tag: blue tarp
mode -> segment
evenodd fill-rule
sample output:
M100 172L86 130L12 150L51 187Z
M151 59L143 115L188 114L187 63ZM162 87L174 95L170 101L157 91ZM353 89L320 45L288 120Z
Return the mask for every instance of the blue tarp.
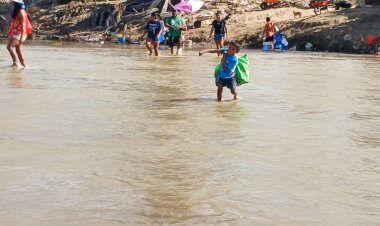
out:
M275 50L279 50L284 51L288 50L288 41L285 35L278 33L275 34L274 46Z

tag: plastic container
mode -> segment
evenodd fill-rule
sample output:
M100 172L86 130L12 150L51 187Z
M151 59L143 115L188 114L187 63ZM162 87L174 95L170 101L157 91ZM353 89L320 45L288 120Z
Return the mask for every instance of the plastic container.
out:
M375 42L378 38L378 36L374 35L370 35L372 36L367 36L367 43L368 45L372 45L376 43Z
M270 51L271 50L271 46L270 42L263 42L263 51Z
M126 43L126 38L124 37L119 37L118 40L119 43L124 44Z
M309 51L313 50L314 46L312 43L307 43L305 46L305 50L308 51Z
M125 36L120 35L116 35L115 33L114 38L117 39L118 42L122 44L125 44L126 43L126 39Z

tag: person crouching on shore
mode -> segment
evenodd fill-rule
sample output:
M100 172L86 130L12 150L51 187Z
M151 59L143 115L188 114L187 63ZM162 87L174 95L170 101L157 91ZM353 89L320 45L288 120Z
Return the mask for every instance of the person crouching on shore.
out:
M217 101L221 101L222 97L223 87L227 86L230 90L233 96L234 100L240 99L237 94L236 85L236 69L238 62L238 58L236 54L239 53L241 47L237 42L231 41L228 48L214 49L205 50L199 53L199 57L205 53L218 53L223 54L220 65L220 69L216 77L217 95Z
M144 39L144 37L147 33L146 43L146 47L149 51L149 55L152 55L152 42L154 48L155 56L159 56L159 42L161 33L163 29L161 23L158 19L158 17L157 13L152 13L149 21L146 26L146 28L140 38L140 39Z

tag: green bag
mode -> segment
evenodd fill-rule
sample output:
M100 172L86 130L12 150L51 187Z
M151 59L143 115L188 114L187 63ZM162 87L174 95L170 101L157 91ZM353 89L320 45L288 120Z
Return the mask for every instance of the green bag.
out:
M249 63L249 59L248 55L244 55L244 56L238 58L238 63L236 69L236 82L238 86L249 82L250 67ZM215 70L214 77L217 78L220 68L221 70L221 66L219 63L215 68Z

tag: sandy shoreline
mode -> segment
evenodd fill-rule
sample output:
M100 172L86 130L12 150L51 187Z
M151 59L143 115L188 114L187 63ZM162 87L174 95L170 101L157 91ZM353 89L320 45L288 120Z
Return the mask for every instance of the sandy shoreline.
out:
M287 36L290 49L303 50L307 43L312 43L315 51L343 52L348 53L358 53L365 54L370 52L367 43L367 36L372 35L380 36L380 6L369 6L371 7L346 9L337 11L330 7L328 11L316 16L312 9L290 7L265 10L255 9L250 12L244 12L240 11L236 8L231 18L226 22L229 30L229 39L239 41L244 48L258 49L262 48L262 32L265 22L265 18L269 16L277 25L280 29L280 32ZM114 30L101 26L90 28L85 26L85 20L80 17L92 18L84 13L63 22L57 22L56 16L62 11L66 11L65 5L61 5L45 10L33 8L30 10L33 18L34 15L34 32L31 39L44 40L69 41L85 41L94 37L95 40L102 39L106 42L117 42L113 35L123 31L122 26L126 35L129 40L136 40L141 35L146 16L140 16L140 14L136 13L137 20L130 22L120 22ZM213 42L207 42L210 31L210 21L214 20L212 18L202 21L201 27L190 29L183 34L185 38L192 41L193 45L202 47L206 46L213 47ZM206 12L210 15L216 10L225 6L215 6L211 9L201 11L197 14L184 15L184 18L188 21L188 25L193 26L195 19ZM102 7L98 6L98 8L87 9L87 14L92 13ZM301 17L295 18L293 12L301 12ZM129 13L123 18L135 16ZM165 13L164 17L169 16L171 13Z

